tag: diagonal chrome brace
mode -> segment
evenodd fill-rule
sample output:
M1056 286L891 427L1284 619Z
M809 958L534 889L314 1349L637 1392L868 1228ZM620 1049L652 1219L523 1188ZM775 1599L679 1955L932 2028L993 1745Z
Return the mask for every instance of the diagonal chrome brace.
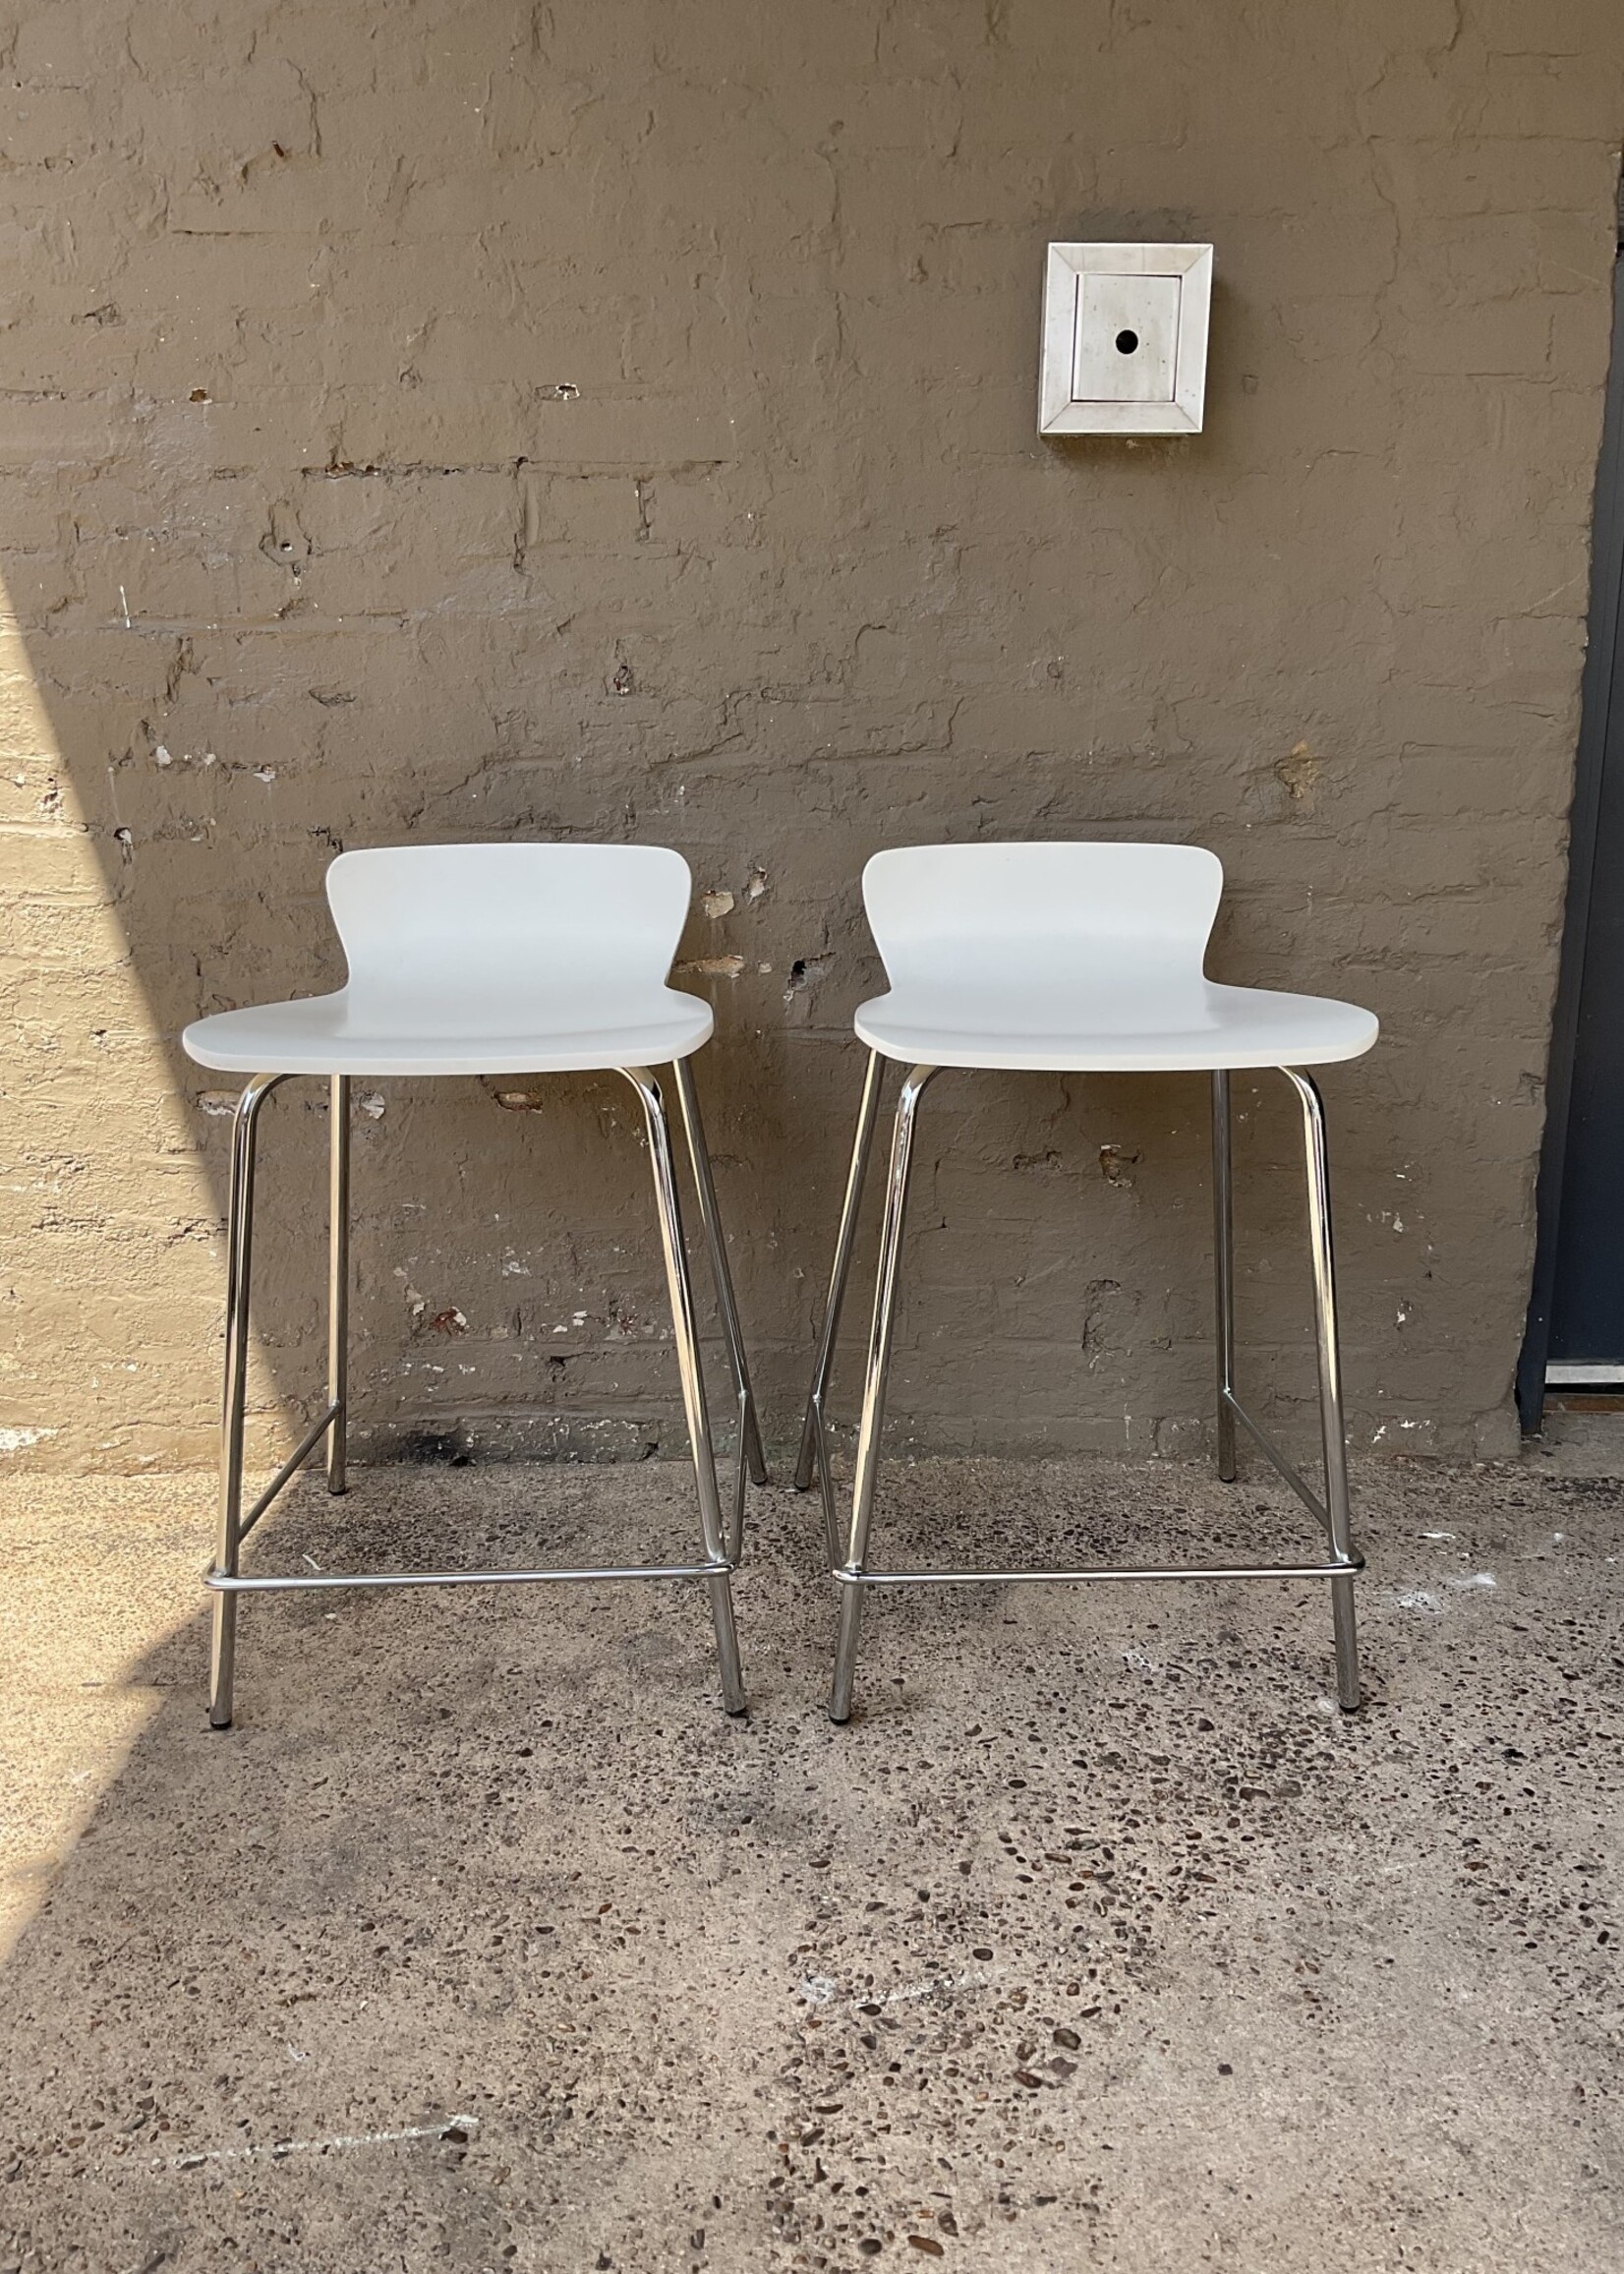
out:
M836 1483L833 1470L825 1411L825 1390L816 1387L810 1396L803 1431L803 1451L808 1442L814 1456L825 1524L826 1537L831 1567L839 1564L843 1544Z
M309 1430L296 1449L288 1458L240 1523L237 1536L240 1545L315 1449L341 1419L344 1409L342 1404L334 1403Z
M683 1059L674 1064L673 1073L725 1350L735 1395L738 1441L725 1536L725 1554L736 1564L742 1553L747 1480L759 1486L769 1483L746 1355L714 1183L714 1177L691 1064Z
M1224 1405L1247 1430L1260 1450L1301 1500L1329 1532L1330 1518L1326 1505L1308 1485L1300 1472L1257 1422L1252 1418L1230 1389L1224 1388L1220 1394Z

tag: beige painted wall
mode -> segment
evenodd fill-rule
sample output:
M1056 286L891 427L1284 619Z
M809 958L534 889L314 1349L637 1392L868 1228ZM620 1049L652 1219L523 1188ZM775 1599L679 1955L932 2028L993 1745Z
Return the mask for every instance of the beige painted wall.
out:
M684 943L721 1028L700 1073L773 1435L792 1428L859 1077L848 1013L876 980L855 877L884 843L1026 833L1194 838L1221 852L1232 880L1213 969L1365 1000L1385 1024L1377 1054L1330 1077L1355 1442L1470 1452L1508 1445L1560 902L1624 88L1624 16L1612 0L1116 0L764 7L757 0L323 6L101 2L28 9L5 37L0 524L12 626L0 722L5 805L3 1439L15 1460L122 1469L208 1458L219 1344L225 1095L176 1055L177 1031L197 1012L334 980L319 880L337 846L527 833L663 841L684 850L711 902ZM1175 1451L1201 1441L1209 1371L1203 1084L944 1079L927 1103L897 1442ZM521 1115L474 1083L370 1092L358 1126L357 1395L375 1441L628 1453L675 1443L670 1361L630 1092L572 1080ZM1044 242L1115 235L1212 239L1218 255L1207 432L1184 442L1039 442L1033 367ZM318 1385L322 1101L286 1091L267 1116L261 1444ZM1246 1088L1242 1192L1248 1368L1296 1424L1312 1379L1289 1101Z

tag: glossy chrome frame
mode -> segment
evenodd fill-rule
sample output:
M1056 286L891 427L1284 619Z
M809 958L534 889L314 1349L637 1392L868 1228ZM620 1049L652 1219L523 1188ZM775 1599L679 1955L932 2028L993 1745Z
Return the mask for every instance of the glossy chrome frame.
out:
M672 1069L736 1402L739 1446L725 1520L721 1502L669 1126L660 1082L646 1066L618 1069L638 1093L645 1115L683 1400L697 1488L704 1560L677 1564L487 1571L440 1571L244 1577L239 1567L243 1542L323 1437L329 1492L347 1489L350 1077L331 1077L327 1407L247 1512L242 1507L256 1156L260 1109L288 1075L256 1074L242 1092L234 1123L230 1181L221 1479L216 1555L204 1581L214 1594L208 1720L225 1729L232 1720L238 1598L244 1595L363 1588L702 1579L709 1595L726 1711L742 1714L745 1701L729 1581L742 1549L746 1475L758 1485L768 1482L746 1360L691 1066L680 1060Z
M1330 1551L1324 1562L1258 1565L1013 1570L872 1570L866 1563L875 1498L914 1135L922 1093L939 1070L920 1064L904 1074L895 1121L869 1341L849 1522L842 1537L828 1442L827 1396L883 1080L883 1059L870 1052L823 1325L820 1333L794 1483L803 1491L819 1478L833 1576L841 1588L839 1635L829 1712L836 1723L849 1718L864 1589L923 1584L1268 1579L1327 1580L1331 1587L1339 1702L1349 1712L1362 1703L1352 1578L1364 1565L1351 1539L1324 1107L1317 1085L1305 1071L1279 1068L1298 1095L1304 1118L1325 1488L1323 1500L1239 1401L1235 1386L1232 1117L1228 1072L1211 1075L1217 1348L1216 1468L1223 1482L1236 1480L1236 1424L1240 1424L1327 1532Z

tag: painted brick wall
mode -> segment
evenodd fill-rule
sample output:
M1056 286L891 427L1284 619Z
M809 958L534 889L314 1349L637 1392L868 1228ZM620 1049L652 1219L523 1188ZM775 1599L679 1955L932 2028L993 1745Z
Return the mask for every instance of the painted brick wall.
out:
M1624 17L1611 0L942 1L771 9L739 0L329 6L67 0L14 15L4 37L0 524L9 615L0 718L5 863L3 1441L17 1460L120 1468L207 1458L216 1399L227 1098L175 1050L198 1012L334 980L320 875L341 845L529 834L660 840L687 853L703 893L682 955L720 1020L701 1079L772 1434L791 1430L860 1076L848 1013L876 979L855 878L882 844L1022 833L1198 839L1230 869L1215 973L1359 997L1383 1018L1379 1052L1330 1076L1355 1442L1471 1452L1508 1445L1560 903L1624 89ZM899 1444L1171 1451L1202 1441L1209 1372L1203 1084L944 1078L926 1102L911 1284L894 1400ZM375 1444L619 1453L673 1447L675 1403L634 1099L611 1082L564 1081L520 1113L476 1083L368 1091L359 1117L356 1393ZM1210 238L1218 249L1207 432L1187 441L1040 443L1034 413L1038 295L1047 239ZM258 1432L264 1447L318 1389L322 1100L289 1091L268 1112ZM1249 1376L1293 1427L1312 1386L1290 1099L1242 1085L1243 1319Z

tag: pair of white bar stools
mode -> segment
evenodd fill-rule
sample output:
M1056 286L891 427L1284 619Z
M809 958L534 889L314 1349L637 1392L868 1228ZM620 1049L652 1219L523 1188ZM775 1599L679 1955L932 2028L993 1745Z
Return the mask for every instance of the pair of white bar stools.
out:
M666 984L691 899L691 872L676 851L653 846L485 843L346 852L329 865L325 888L350 973L336 994L216 1014L186 1028L185 1048L203 1067L249 1076L236 1112L230 1176L221 1497L214 1565L209 1721L231 1723L237 1606L243 1594L361 1587L699 1578L708 1589L727 1711L745 1706L729 1580L742 1551L745 1480L768 1481L690 1061L714 1030L710 1006ZM865 907L891 985L854 1017L869 1060L794 1482L804 1490L818 1475L841 1611L830 1714L848 1718L864 1590L915 1583L1277 1578L1330 1582L1340 1704L1361 1702L1349 1516L1324 1113L1309 1067L1362 1055L1378 1034L1373 1015L1339 1001L1211 983L1202 965L1223 884L1219 859L1197 846L1088 842L959 845L884 850L863 871ZM1055 1570L874 1570L867 1563L915 1127L923 1090L942 1069L1097 1073L1202 1071L1211 1075L1217 1312L1217 1471L1233 1481L1239 1421L1326 1529L1323 1562ZM329 1491L345 1490L350 1085L351 1079L587 1072L621 1073L643 1103L699 1508L703 1559L664 1565L245 1577L240 1552L250 1530L323 1438ZM327 1408L261 1494L245 1511L243 1474L257 1132L265 1097L296 1074L331 1081L329 1371ZM1230 1074L1272 1067L1287 1077L1303 1108L1325 1484L1322 1500L1240 1404L1235 1392ZM905 1067L892 1143L850 1513L842 1523L827 1447L825 1403L887 1061ZM672 1075L736 1401L738 1449L725 1512L718 1481L666 1097L655 1068Z

